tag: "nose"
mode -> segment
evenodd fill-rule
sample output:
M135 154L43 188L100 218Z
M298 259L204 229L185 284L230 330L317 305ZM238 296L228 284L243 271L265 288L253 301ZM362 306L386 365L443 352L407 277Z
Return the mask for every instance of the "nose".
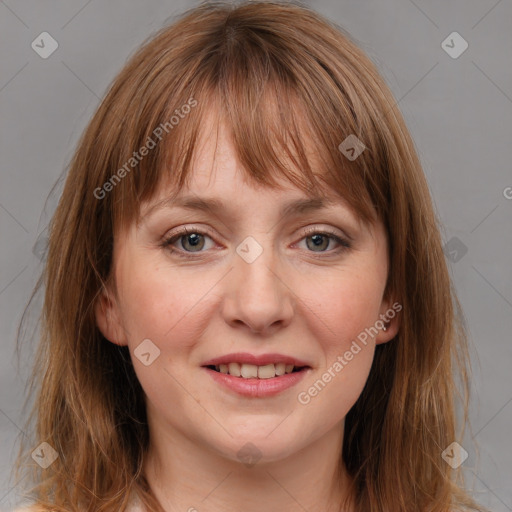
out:
M283 268L270 247L265 247L262 253L254 259L241 257L242 252L234 254L233 261L233 269L229 274L223 309L225 321L233 327L238 328L242 326L251 332L265 335L269 335L290 324L294 311L294 294L291 286L283 272ZM252 245L251 252L255 249Z

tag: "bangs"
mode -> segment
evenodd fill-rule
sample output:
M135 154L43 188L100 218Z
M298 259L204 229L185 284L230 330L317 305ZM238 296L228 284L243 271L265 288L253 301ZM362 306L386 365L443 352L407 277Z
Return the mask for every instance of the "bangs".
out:
M368 224L384 217L386 206L386 159L375 130L378 123L357 97L355 80L361 80L339 61L322 62L319 56L313 56L304 44L283 47L288 41L253 27L231 27L226 23L184 47L174 60L149 72L137 100L140 104L132 138L134 148L140 148L151 140L156 144L112 193L114 226L126 226L140 218L142 203L151 200L161 185L177 193L189 185L199 141L204 137L216 136L220 122L227 129L240 165L251 182L275 188L280 178L288 181L311 197L335 195L344 200L362 222ZM365 144L365 150L352 162L337 148L350 135L354 135ZM211 125L205 122L212 117L217 121Z

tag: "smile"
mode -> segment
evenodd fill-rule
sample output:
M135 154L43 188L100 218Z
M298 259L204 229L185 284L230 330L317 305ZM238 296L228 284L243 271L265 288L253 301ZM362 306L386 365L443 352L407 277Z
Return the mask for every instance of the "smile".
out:
M296 385L309 373L314 370L305 361L281 354L265 354L257 355L246 353L234 353L203 362L202 368L221 389L237 396L243 396L251 398L263 398L275 396Z
M306 367L301 367L290 364L283 363L269 364L259 366L251 364L241 364L234 362L230 363L217 365L209 365L208 368L217 372L235 377L246 379L269 379L300 371Z

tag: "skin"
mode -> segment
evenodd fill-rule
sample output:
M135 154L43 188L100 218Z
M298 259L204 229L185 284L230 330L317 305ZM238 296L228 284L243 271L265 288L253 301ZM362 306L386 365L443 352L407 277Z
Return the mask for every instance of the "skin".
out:
M334 478L340 456L344 430L344 418L361 393L369 374L376 344L392 340L398 329L398 316L366 344L307 405L298 402L297 394L308 390L366 328L372 326L394 303L383 299L388 270L387 241L383 225L363 226L340 197L332 196L338 203L322 211L300 214L284 219L279 213L283 203L308 196L286 181L276 190L248 182L235 156L233 147L221 123L218 142L211 136L212 128L207 126L196 156L190 188L183 191L201 197L216 197L223 201L227 210L221 214L166 208L149 211L150 207L170 194L163 184L154 198L141 209L141 221L115 236L113 262L115 288L104 291L96 308L97 325L111 343L130 346L134 368L145 392L151 441L145 464L146 474L153 491L166 510L229 511L294 511L303 508L311 512L339 511L339 500L347 495L348 476L342 467L341 481ZM279 353L305 360L312 368L299 384L275 396L266 398L247 398L219 386L201 365L209 359L234 352ZM342 246L327 236L316 249L305 227L330 228L343 238L348 234L354 239L351 248L336 252ZM205 233L196 252L186 235L173 242L174 253L162 243L181 226ZM143 339L149 339L160 349L160 356L147 367L132 354ZM264 252L250 265L235 250L248 235L257 240ZM250 441L262 457L250 468L239 460L237 452ZM180 251L192 258L179 258Z

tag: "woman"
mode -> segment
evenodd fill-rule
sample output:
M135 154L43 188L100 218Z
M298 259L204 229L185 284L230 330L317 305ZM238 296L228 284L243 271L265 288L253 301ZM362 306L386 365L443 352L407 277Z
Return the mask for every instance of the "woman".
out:
M34 511L204 510L419 511L482 510L457 483L460 470L446 463L442 452L456 440L453 362L458 363L467 394L466 341L442 251L439 232L428 189L414 146L392 95L372 63L341 29L308 8L286 3L246 2L236 5L209 3L190 10L144 45L118 75L80 141L52 224L45 278L46 290L42 336L33 379L39 390L35 411L37 444L44 442L44 469L35 464Z

